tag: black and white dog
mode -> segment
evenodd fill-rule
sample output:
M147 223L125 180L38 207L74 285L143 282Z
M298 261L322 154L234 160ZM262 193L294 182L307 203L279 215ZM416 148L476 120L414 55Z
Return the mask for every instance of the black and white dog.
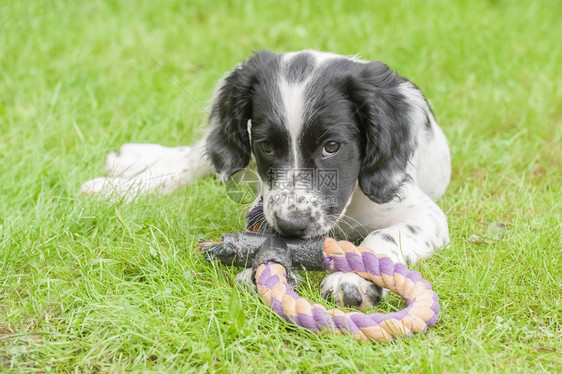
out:
M450 156L447 142L422 92L413 84L380 62L370 62L334 54L307 50L281 54L260 52L237 66L219 82L215 91L207 136L193 146L170 148L157 145L129 144L109 155L106 164L107 178L98 178L84 183L82 193L113 195L129 198L156 190L166 194L214 171L224 180L246 167L254 157L263 188L260 193L265 219L270 226L283 235L309 237L328 233L356 241L396 261L411 263L427 257L436 249L446 244L449 237L446 217L434 201L444 193L450 178ZM354 306L362 309L378 302L383 294L378 287L354 274L332 273L324 279L321 286L323 296L332 297L337 304ZM249 271L244 271L239 279L249 278Z

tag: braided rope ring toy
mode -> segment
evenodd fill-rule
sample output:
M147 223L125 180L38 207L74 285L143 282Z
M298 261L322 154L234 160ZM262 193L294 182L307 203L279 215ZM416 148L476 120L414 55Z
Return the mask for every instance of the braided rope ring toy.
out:
M437 295L432 289L430 283L416 271L411 271L403 264L394 262L388 257L376 254L368 247L357 247L348 241L337 241L331 238L321 238L315 241L288 241L281 244L258 234L251 233L225 235L222 242L214 242L200 241L200 247L209 259L219 259L226 265L245 266L252 263L258 294L278 315L287 321L315 332L326 330L337 334L350 333L357 339L387 342L402 336L410 337L413 333L426 332L428 327L435 325L440 308ZM344 312L338 309L328 310L320 304L313 304L293 291L287 279L292 267L308 270L324 270L354 273L401 296L407 303L407 307L398 312L365 314L358 312Z

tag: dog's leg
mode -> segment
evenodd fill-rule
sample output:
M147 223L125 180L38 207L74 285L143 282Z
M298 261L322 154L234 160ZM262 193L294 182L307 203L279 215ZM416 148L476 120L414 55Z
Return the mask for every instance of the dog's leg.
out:
M247 288L247 289L252 291L256 291L256 286L254 283L252 278L253 272L251 268L242 271L237 274L235 278L235 283L238 287L243 288Z
M371 217L379 216L380 220L385 220L383 228L373 231L362 241L361 245L370 248L377 253L385 255L394 261L406 264L412 264L428 257L438 248L446 244L449 240L448 227L446 217L442 210L424 193L417 186L409 185L404 188L402 198L383 205L377 205L377 212L372 212ZM355 274L348 274L337 272L324 277L321 287L321 293L326 298L332 298L339 305L353 306L362 309L377 303L387 292L371 282L367 281ZM356 209L355 214L359 214L365 221L365 211L359 213Z
M83 194L98 194L110 198L130 200L137 196L157 191L164 194L168 194L177 189L185 186L197 178L207 176L213 172L213 168L204 155L204 139L191 146L181 147L166 147L154 144L124 144L119 151L110 153L106 159L105 170L109 177L93 179L83 184L80 191Z
M396 205L390 208L388 214L392 223L387 227L372 231L363 241L361 245L371 248L376 252L390 257L393 261L408 264L413 264L420 260L428 258L436 249L441 247L449 241L448 224L444 212L426 195L417 187L412 186L406 190L407 194L399 201L394 201L386 205Z

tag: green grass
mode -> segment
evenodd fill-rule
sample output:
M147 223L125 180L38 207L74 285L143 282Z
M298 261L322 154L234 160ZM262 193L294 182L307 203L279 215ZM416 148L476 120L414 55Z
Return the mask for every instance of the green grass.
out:
M459 372L562 372L561 224L562 52L560 46L562 3L558 1L429 1L411 2L345 1L307 3L299 1L5 1L0 6L0 371L17 372L121 371L318 372ZM172 146L189 144L199 137L207 115L158 67L151 54L204 105L211 96L214 83L232 66L260 48L284 51L313 48L385 61L424 89L449 140L453 157L453 177L447 193L439 202L450 220L451 245L416 267L434 286L442 302L441 322L427 334L389 344L358 343L348 336L314 335L280 321L256 296L235 290L232 279L237 270L204 261L194 248L198 237L217 238L223 233L242 230L244 209L227 200L223 186L213 178L199 181L169 196L151 196L130 204L77 196L81 183L101 174L105 154L127 142L154 142ZM301 293L318 302L319 274L310 273ZM380 307L388 312L402 306L392 297ZM492 222L507 225L506 233L491 230Z

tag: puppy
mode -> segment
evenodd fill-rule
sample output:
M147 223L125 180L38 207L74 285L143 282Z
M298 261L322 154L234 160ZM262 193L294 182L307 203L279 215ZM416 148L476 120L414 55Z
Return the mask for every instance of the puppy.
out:
M421 90L381 62L366 61L330 53L307 50L280 54L260 52L238 65L219 82L214 93L207 135L192 147L168 148L156 145L129 144L109 155L106 164L107 178L96 178L82 186L82 193L129 197L156 191L168 193L214 171L224 180L246 167L254 159L262 185L257 202L263 205L263 222L282 235L306 238L327 234L355 241L397 261L409 264L428 257L434 250L446 244L449 239L446 216L434 201L444 193L450 178L450 154L446 140ZM338 304L364 309L379 302L384 293L377 285L356 275L336 272L325 277L321 285L322 295ZM237 278L248 280L249 272L245 271Z

